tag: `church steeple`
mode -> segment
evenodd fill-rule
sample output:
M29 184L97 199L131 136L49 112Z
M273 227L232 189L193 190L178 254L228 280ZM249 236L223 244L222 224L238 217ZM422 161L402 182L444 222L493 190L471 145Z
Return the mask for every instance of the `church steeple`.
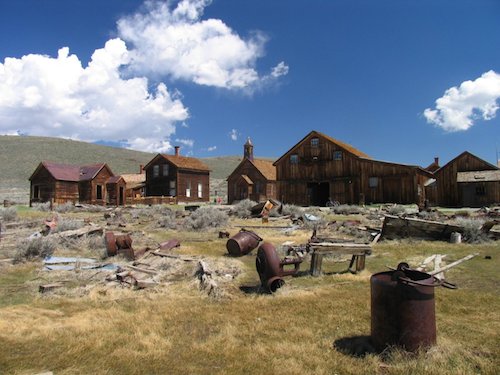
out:
M251 161L253 161L254 157L253 156L253 145L250 139L250 137L248 137L246 142L244 145L244 158L248 159Z

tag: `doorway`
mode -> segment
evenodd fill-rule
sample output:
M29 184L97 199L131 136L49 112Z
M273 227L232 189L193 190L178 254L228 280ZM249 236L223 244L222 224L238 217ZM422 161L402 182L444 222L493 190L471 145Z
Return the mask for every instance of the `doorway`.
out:
M319 183L308 183L307 187L308 189L309 201L311 205L318 206L325 206L328 200L330 191L330 187L328 182L323 182Z

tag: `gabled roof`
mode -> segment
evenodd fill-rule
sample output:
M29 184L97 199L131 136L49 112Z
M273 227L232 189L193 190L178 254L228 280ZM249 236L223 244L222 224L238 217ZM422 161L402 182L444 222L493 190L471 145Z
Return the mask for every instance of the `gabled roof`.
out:
M498 167L480 158L473 154L468 151L464 151L437 170L433 173L435 174L446 168L450 165L452 164L458 159L466 155L468 155L481 161L487 166L491 168L493 170L499 169Z
M276 181L276 168L271 160L261 159L255 159L251 160L247 158L243 158L243 159L228 177L228 179L239 170L240 167L246 162L251 163L255 168L266 180L271 181Z
M31 180L36 173L43 167L51 174L54 179L61 181L77 182L81 181L92 180L105 166L112 173L108 166L104 163L85 165L82 166L44 161L39 164L39 165L29 179Z
M326 139L331 142L335 144L344 150L358 157L366 158L371 159L368 155L348 144L333 138L320 132L314 130L309 133L301 140L296 144L277 160L274 162L274 166L286 156L302 145L309 137L314 136L320 137Z
M181 169L199 171L208 172L210 171L209 167L197 158L188 157L177 155L158 154L143 168L146 169L154 162L159 158L162 158L168 161L178 168Z
M439 163L435 161L433 162L425 168L424 169L432 173L439 169L440 169Z
M128 184L138 184L146 181L146 177L144 173L139 173L141 174L124 174L120 176L125 180L125 182Z

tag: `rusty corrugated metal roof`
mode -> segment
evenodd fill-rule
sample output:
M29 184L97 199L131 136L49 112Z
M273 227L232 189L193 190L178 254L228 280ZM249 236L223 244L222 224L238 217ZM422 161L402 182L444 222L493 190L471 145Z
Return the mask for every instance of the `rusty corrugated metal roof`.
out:
M45 161L40 164L57 180L62 181L66 181L75 182L84 181L93 179L106 164L102 163L81 166Z
M92 180L99 172L100 170L106 166L106 164L104 163L96 163L98 164L93 164L80 166L80 181Z

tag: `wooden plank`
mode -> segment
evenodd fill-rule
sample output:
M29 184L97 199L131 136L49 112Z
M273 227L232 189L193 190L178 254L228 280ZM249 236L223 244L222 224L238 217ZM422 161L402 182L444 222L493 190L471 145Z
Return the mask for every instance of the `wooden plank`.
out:
M321 274L321 269L322 265L323 255L322 253L314 252L311 257L310 274L315 277L322 275Z

